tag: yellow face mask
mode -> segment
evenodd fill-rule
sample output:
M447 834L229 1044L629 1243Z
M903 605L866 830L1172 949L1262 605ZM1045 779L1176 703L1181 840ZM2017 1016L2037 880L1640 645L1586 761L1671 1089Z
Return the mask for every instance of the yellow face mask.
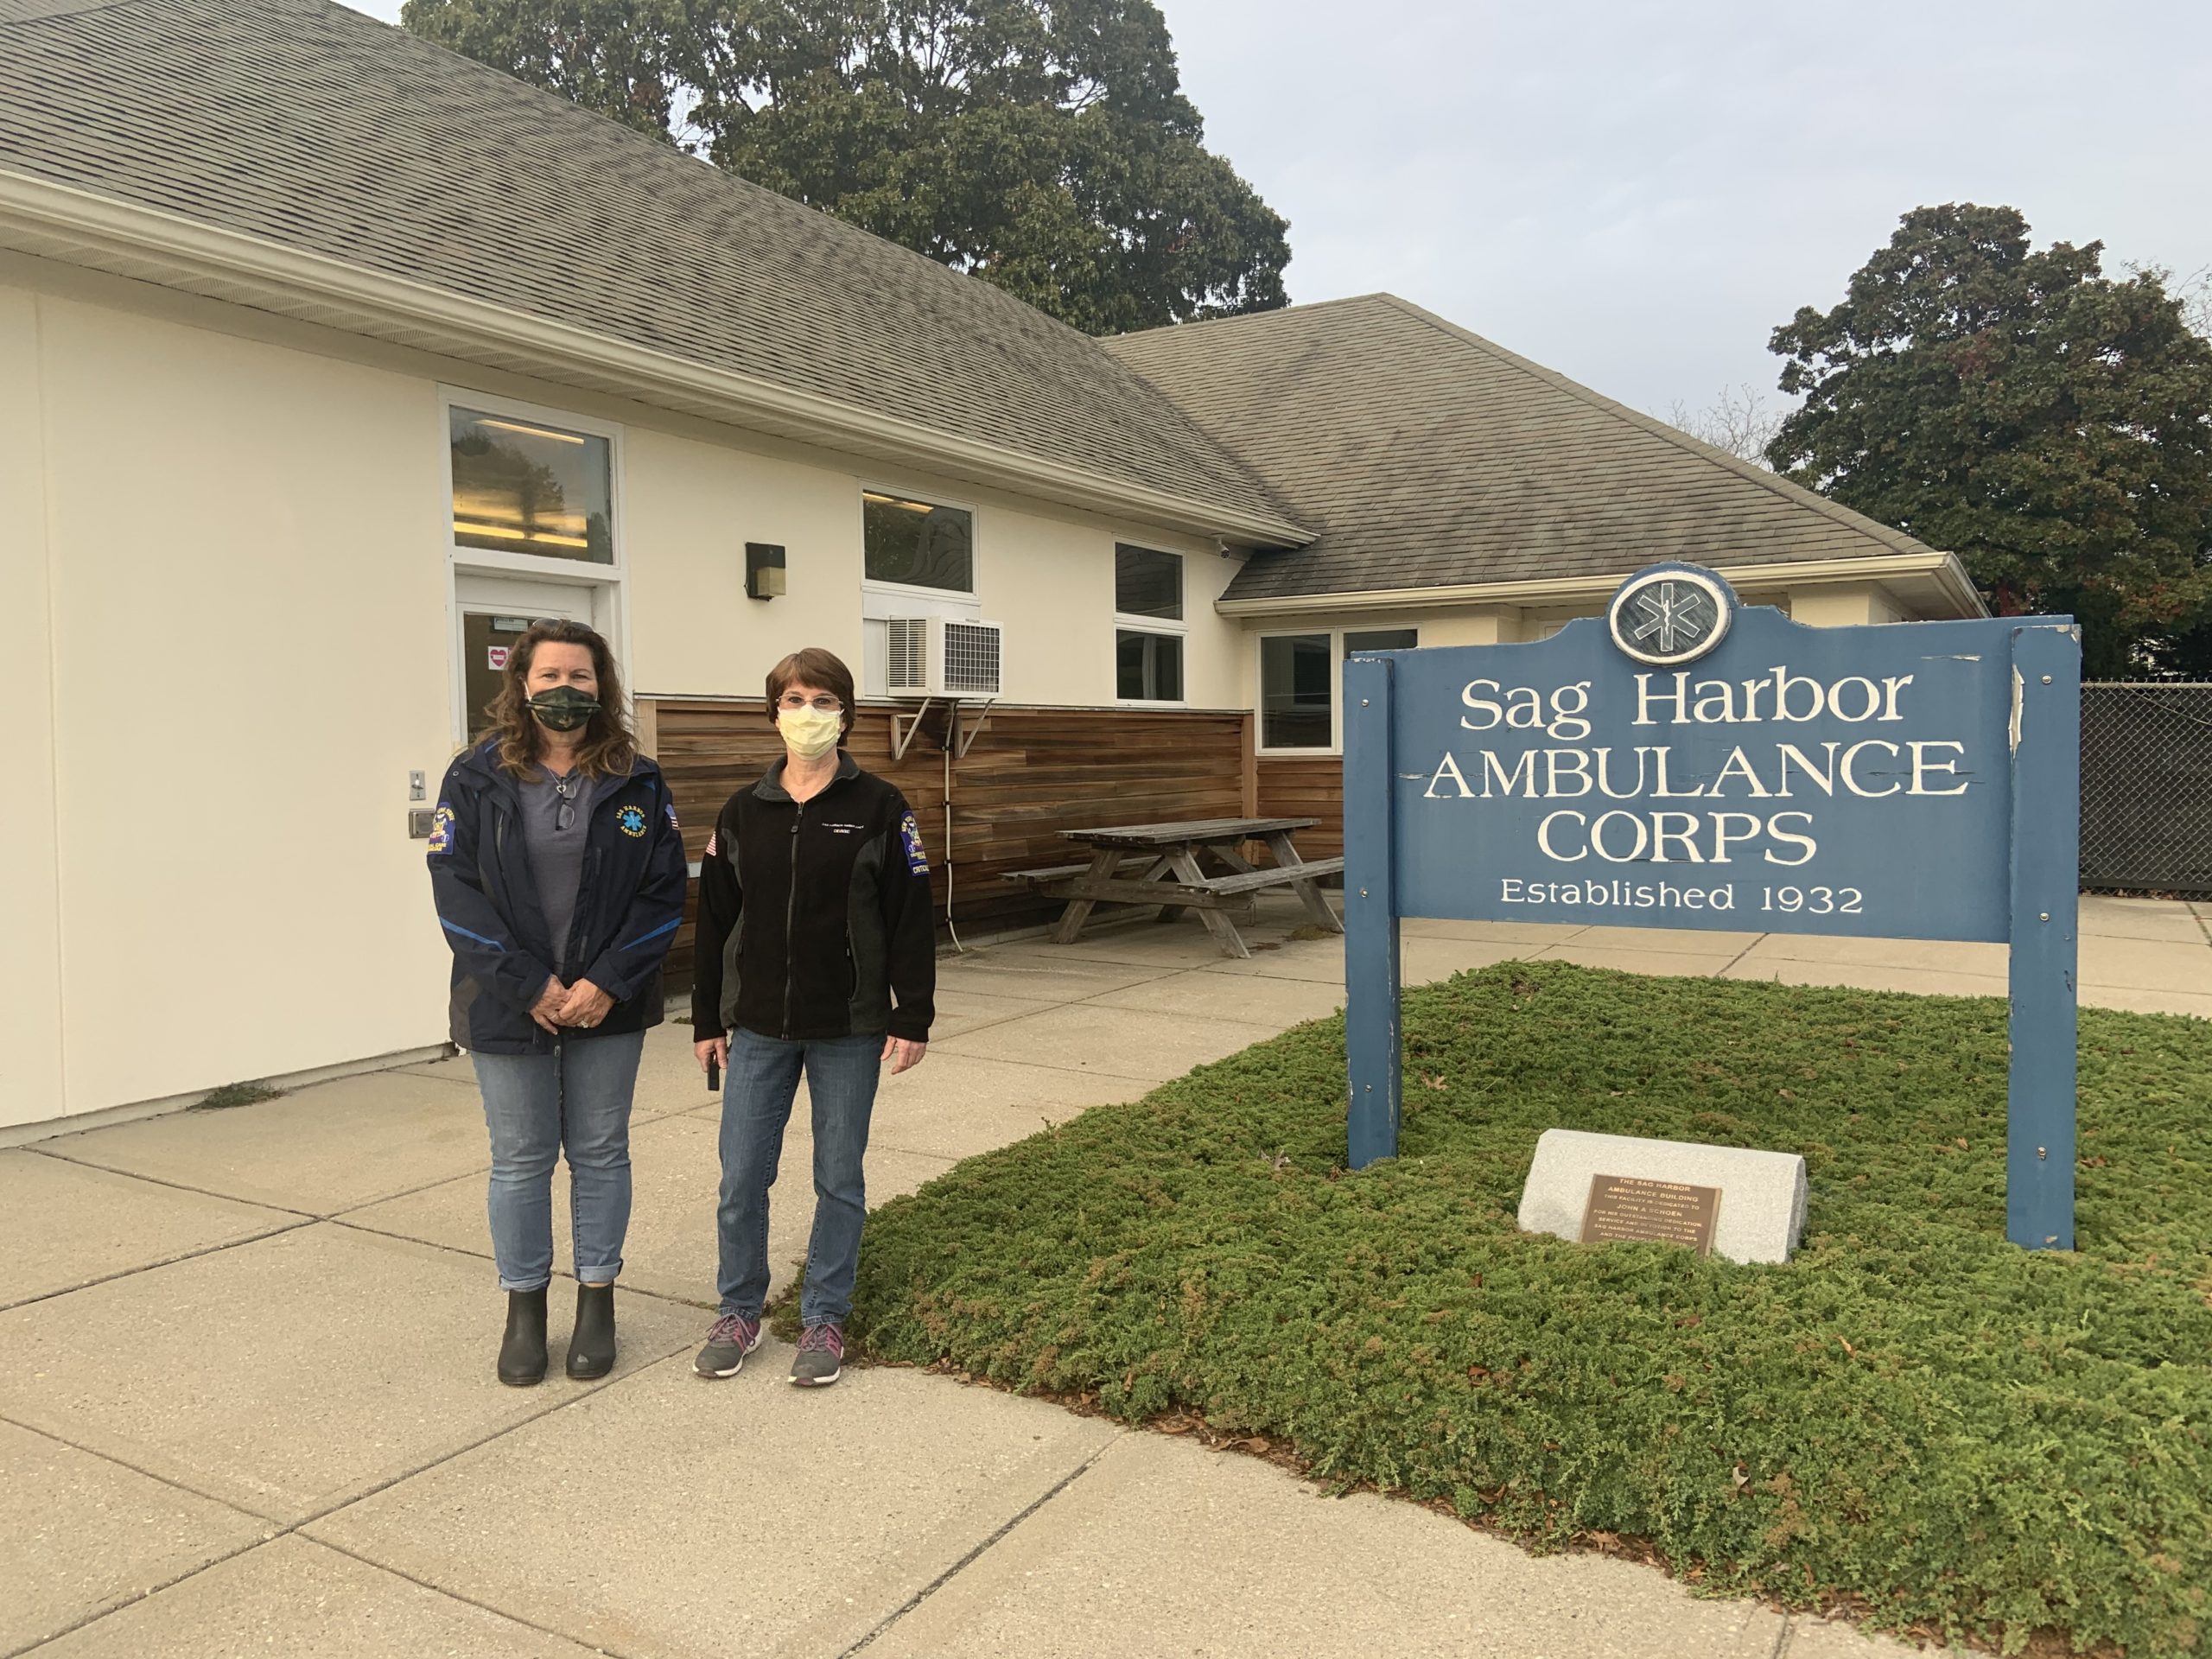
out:
M809 709L779 712L778 727L791 754L802 760L813 760L836 748L842 733L842 715Z

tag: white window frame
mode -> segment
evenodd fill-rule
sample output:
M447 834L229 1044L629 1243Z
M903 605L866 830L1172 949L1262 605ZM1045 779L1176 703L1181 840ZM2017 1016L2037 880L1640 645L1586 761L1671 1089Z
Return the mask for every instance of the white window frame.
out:
M1110 671L1113 675L1115 707L1135 709L1168 709L1189 707L1190 669L1189 632L1186 627L1158 626L1162 619L1143 619L1141 626L1138 620L1115 614ZM1128 698L1120 696L1118 654L1120 636L1124 632L1178 639L1181 644L1180 674L1183 695L1176 698Z
M1272 638L1305 638L1319 635L1328 638L1332 665L1342 662L1342 629L1326 626L1290 626L1268 629L1255 632L1253 658L1253 701L1256 756L1318 759L1342 753L1342 714L1338 677L1332 672L1330 686L1331 737L1327 747L1269 747L1266 743L1265 654L1261 642Z
M985 515L975 502L951 499L935 490L863 478L858 480L854 504L863 594L957 608L913 610L868 606L864 613L869 620L881 620L893 615L946 614L966 620L981 619L985 563L984 546ZM881 581L866 575L865 498L873 493L966 512L970 518L970 588L963 591Z
M1347 628L1340 626L1285 626L1256 631L1254 636L1252 700L1256 757L1325 759L1343 753L1342 665L1345 659L1344 637L1347 633L1396 631L1379 625ZM1327 747L1270 747L1265 744L1265 682L1264 653L1259 642L1270 638L1306 638L1324 634L1330 641L1331 662L1335 667L1330 683L1331 740ZM1418 642L1421 627L1410 625Z
M439 387L442 484L442 526L452 565L578 582L619 582L626 573L626 537L622 427L554 408L450 385ZM606 563L461 546L453 535L453 494L451 413L457 407L603 439L608 442L611 561Z
M587 590L598 632L608 641L630 688L639 683L631 649L627 595L626 523L623 427L569 411L463 386L442 385L437 387L438 520L446 556L446 622L452 722L455 744L466 743L468 721L461 622L464 609L481 608L482 600L464 597L462 589L478 588L469 578L502 578L553 583ZM451 415L455 407L604 438L608 443L611 562L605 563L463 547L454 537Z
M1190 683L1189 559L1184 553L1116 538L1115 550L1125 545L1177 560L1179 571L1179 594L1184 616L1173 619L1113 612L1109 663L1115 695L1113 706L1137 710L1188 708ZM1118 664L1119 636L1124 632L1181 639L1181 676L1183 695L1176 699L1122 697L1120 694Z

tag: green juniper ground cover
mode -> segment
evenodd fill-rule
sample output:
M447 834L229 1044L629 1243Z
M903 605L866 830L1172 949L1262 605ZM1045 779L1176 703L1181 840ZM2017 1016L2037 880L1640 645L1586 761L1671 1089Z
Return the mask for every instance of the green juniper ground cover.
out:
M2079 1254L2025 1254L2004 1239L2005 1038L2001 1002L1615 975L1560 964L1507 963L1406 995L1407 1121L1399 1160L1344 1173L1342 1020L1306 1026L1156 1090L969 1161L869 1217L853 1334L875 1359L950 1365L1011 1386L1074 1395L1122 1419L1195 1412L1216 1429L1286 1442L1315 1476L1429 1498L1545 1547L1633 1538L1701 1585L2020 1647L2039 1630L2141 1656L2212 1650L2212 1027L2190 1019L2082 1013ZM1811 1173L1808 1237L1789 1267L1741 1267L1655 1244L1580 1245L1516 1233L1513 1216L1538 1134L1551 1126L1798 1151Z

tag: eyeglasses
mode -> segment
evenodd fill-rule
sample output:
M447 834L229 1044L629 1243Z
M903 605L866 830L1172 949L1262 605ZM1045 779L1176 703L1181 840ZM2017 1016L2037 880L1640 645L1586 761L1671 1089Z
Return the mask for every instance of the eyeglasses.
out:
M584 774L579 766L566 775L551 774L551 779L559 800L556 811L555 823L556 830L565 831L574 824L575 814L575 797L581 789Z
M825 695L816 696L810 701L795 694L787 694L779 700L779 708L784 710L797 712L810 708L818 713L835 714L842 712L842 704L840 699L833 696Z

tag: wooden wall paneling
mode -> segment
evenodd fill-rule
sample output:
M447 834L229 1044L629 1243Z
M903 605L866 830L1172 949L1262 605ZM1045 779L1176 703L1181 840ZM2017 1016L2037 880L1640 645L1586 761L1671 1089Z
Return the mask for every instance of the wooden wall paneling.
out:
M863 707L849 746L858 764L897 785L915 812L932 865L932 899L943 917L950 866L955 925L973 933L1001 931L1049 921L1060 906L999 879L1004 872L1068 861L1070 852L1059 832L1074 827L1243 815L1261 780L1247 764L1249 717L1241 713L995 708L967 756L952 761L952 829L945 829L945 753L919 736L901 762L892 760L891 707L873 703ZM689 858L698 860L724 802L765 772L782 753L772 727L755 702L660 700L654 712L659 759L677 798ZM671 958L671 975L689 972L691 928L688 919Z
M1338 856L1343 853L1343 785L1341 758L1332 755L1312 757L1262 757L1259 761L1259 813L1272 817L1311 817L1322 820L1315 828L1298 833L1295 839L1299 851L1307 858Z
M1256 715L1248 712L1241 719L1241 755L1242 816L1251 818L1260 816L1260 775L1256 746Z

